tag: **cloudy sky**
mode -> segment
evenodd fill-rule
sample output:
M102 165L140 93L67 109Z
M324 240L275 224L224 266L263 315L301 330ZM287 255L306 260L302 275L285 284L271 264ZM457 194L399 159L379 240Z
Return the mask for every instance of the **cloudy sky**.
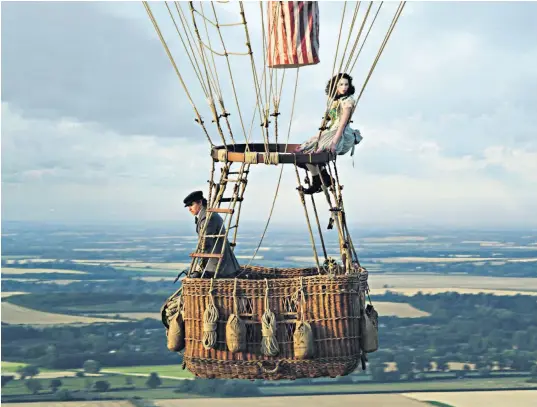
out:
M181 202L192 189L206 189L210 166L209 143L195 121L193 110L141 2L2 3L2 220L90 221L105 222L112 220L172 221L190 219ZM536 3L464 3L408 2L353 117L353 126L360 129L364 138L353 158L345 156L338 160L350 222L363 225L501 227L537 226L537 48ZM324 109L324 86L331 73L344 3L320 2L320 64L300 69L295 110L289 142L301 142L316 132ZM219 142L204 96L163 2L150 4L195 102L205 120L214 143ZM264 221L269 212L281 168L260 166L250 176L242 219ZM360 90L398 3L385 3L352 74L356 87ZM249 57L231 56L231 66L245 125L249 129L255 102L254 85ZM288 166L284 171L273 218L279 222L303 222L303 210L297 197L294 169ZM244 140L224 58L217 57L219 77L237 141ZM258 70L262 67L261 24L259 2L246 3L246 14ZM285 75L280 118L280 139L287 137L296 70L288 70ZM223 35L228 51L245 52L245 36L243 27L225 27ZM240 21L238 4L215 4L220 23ZM348 35L355 3L348 2L341 47ZM223 49L216 30L208 28L213 49ZM257 117L251 137L261 141ZM368 2L360 7L357 21L361 22ZM213 17L210 4L205 4L206 15ZM186 2L182 7L191 22ZM206 30L198 16L200 31Z

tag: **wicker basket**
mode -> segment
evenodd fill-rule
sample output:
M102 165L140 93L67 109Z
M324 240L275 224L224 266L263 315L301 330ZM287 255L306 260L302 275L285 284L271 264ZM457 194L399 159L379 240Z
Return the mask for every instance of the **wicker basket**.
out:
M184 279L182 294L184 303L185 341L184 362L189 370L201 378L230 378L275 380L347 375L356 369L361 358L360 341L360 316L364 301L359 274L339 275L319 275L317 269L280 269L257 267L250 267L237 279ZM245 323L247 344L244 352L232 353L227 349L225 335L226 323L235 305L238 309L238 314ZM294 358L293 337L296 322L300 319L311 324L314 341L314 356L305 360ZM262 316L268 305L276 317L276 336L279 348L278 356L266 356L261 352L262 332ZM205 308L213 302L219 313L216 325L216 342L211 350L203 347L203 320Z

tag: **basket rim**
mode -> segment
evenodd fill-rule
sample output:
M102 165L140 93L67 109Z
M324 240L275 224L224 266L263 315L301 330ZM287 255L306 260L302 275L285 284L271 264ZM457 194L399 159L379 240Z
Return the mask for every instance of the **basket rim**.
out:
M306 275L302 276L298 275L283 275L277 278L266 278L270 282L285 280L301 280L299 279L307 280L322 279L338 281L353 280L359 278L359 273L350 273L346 274L326 274ZM236 279L240 282L262 282L266 279L252 279L236 277L198 278L185 277L182 281L182 283L187 282L191 283L197 281L209 284L210 286L210 281L214 279L213 284L217 283L218 281L223 282L234 282Z

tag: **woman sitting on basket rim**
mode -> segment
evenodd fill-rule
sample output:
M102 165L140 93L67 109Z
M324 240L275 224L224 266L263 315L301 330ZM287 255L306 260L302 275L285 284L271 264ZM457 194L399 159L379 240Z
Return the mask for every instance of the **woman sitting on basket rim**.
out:
M352 95L356 92L352 82L352 77L346 73L339 73L332 78L328 83L325 90L327 95L334 94L333 86L335 89L335 94L332 104L328 113L328 118L330 125L321 133L320 138L317 134L309 140L300 145L294 152L309 153L319 153L324 151L328 151L338 155L343 155L352 149L351 156L354 154L354 146L363 140L359 130L352 129L349 125L354 109L356 103ZM321 175L326 186L331 186L332 180L323 164L321 169L318 165L306 164L306 166L313 176L312 185L303 191L308 195L322 191Z

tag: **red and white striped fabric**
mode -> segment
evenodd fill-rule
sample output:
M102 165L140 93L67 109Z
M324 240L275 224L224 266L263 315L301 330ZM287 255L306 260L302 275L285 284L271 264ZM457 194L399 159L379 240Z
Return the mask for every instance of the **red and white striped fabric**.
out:
M292 68L319 63L319 13L317 1L269 1L268 10L268 35L267 66L273 68Z

